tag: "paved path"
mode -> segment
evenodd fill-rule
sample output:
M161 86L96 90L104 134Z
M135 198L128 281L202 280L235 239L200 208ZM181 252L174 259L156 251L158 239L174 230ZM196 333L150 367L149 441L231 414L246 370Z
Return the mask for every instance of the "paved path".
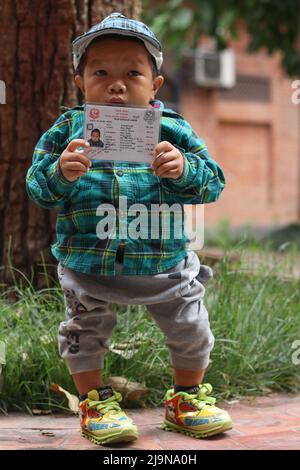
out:
M164 412L163 408L130 410L127 413L134 419L139 428L140 436L138 440L130 444L111 445L103 447L95 445L80 436L77 416L58 414L44 416L32 417L26 414L12 413L7 416L0 416L0 449L67 449L83 450L88 449L108 450L112 449L179 450L214 450L285 449L289 450L300 449L300 395L284 395L274 394L268 397L262 397L251 400L246 400L236 403L223 405L231 414L234 421L234 428L225 434L210 438L197 440L180 434L163 431L160 426Z

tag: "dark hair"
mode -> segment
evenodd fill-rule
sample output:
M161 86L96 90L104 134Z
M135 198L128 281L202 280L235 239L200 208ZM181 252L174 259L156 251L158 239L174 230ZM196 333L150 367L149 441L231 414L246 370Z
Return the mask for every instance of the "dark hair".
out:
M134 42L136 42L145 46L143 41L138 38L129 36L124 36L116 34L107 34L96 38L88 45L86 50L81 59L75 71L74 75L78 75L82 76L83 74L86 63L86 52L89 46L90 47L94 42L99 42L104 39L125 40L130 40ZM156 65L156 63L154 57L149 53L147 49L149 60L152 70L152 75L153 79L157 77L160 73Z
M101 135L100 130L96 128L91 131L91 135L96 132L100 135L99 136Z

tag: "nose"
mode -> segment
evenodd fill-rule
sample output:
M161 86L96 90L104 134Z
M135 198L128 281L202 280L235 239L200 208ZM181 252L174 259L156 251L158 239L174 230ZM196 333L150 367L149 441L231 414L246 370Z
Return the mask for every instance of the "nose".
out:
M108 89L109 93L115 93L119 94L120 93L124 93L126 92L126 88L125 84L121 81L120 80L116 80L108 86Z

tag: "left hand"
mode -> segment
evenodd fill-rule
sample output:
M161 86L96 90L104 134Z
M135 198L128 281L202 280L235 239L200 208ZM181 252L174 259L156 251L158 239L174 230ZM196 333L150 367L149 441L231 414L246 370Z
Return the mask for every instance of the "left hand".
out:
M184 165L184 158L180 151L169 142L167 141L162 141L155 146L154 151L154 159L151 166L154 171L155 175L164 178L169 178L176 179L180 177L183 173ZM161 155L159 154L164 153Z

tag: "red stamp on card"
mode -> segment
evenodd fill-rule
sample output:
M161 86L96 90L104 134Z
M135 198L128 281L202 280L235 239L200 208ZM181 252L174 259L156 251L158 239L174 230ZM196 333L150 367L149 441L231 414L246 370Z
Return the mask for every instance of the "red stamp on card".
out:
M96 108L91 108L89 112L89 118L92 119L98 119L100 115L100 111Z

